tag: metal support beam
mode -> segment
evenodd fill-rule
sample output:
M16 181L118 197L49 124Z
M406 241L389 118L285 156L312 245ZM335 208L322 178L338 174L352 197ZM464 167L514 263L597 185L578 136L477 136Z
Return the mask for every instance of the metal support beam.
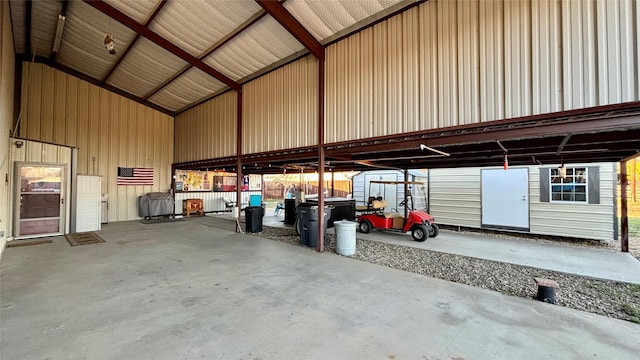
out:
M242 143L242 132L243 124L242 111L243 101L242 90L237 91L237 127L236 142L237 146L236 151L236 166L237 170L236 189L236 200L237 214L233 214L235 216L237 215L236 228L236 232L242 232L239 221L241 213L240 211L241 207L242 194L241 189L242 180L243 176L242 171L242 161L241 157L243 144Z
M133 30L137 33L187 62L221 81L233 89L237 91L241 90L241 85L225 75L221 73L167 40L153 32L146 27L110 5L103 1L95 1L83 0L88 4L110 17Z
M325 64L324 59L319 59L318 80L319 85L318 86L318 160L319 164L318 171L319 184L318 189L318 245L317 249L320 253L324 251L324 226L325 222L324 217L324 179L325 161L324 138L324 95L325 85L324 80L325 76Z
M621 195L621 251L629 253L629 246L628 241L629 233L628 214L627 191L627 183L628 179L627 168L627 162L623 160L620 164L620 173Z
M319 60L324 61L325 55L324 46L317 41L309 32L309 31L300 24L282 5L279 1L271 0L256 0L257 3L270 15L277 21L293 36L302 44Z
M571 137L571 134L569 134L565 136L561 142L557 150L556 154L559 155L561 154L564 148L564 147L568 142Z

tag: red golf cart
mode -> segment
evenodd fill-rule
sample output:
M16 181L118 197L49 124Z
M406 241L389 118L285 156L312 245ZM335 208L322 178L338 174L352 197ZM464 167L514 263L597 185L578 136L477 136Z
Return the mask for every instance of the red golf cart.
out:
M405 233L411 231L412 238L416 241L420 242L424 241L429 237L436 237L439 233L439 229L432 216L424 210L414 210L413 198L410 191L409 191L404 200L398 204L398 208L388 209L388 204L382 197L372 198L370 197L365 207L357 207L357 211L362 212L357 218L360 232L365 233L369 233L372 229L393 231ZM385 186L393 185L395 190L398 185L407 185L409 189L413 185L423 185L422 183L416 182L392 181L370 181L370 186L373 184L381 184ZM399 208L403 208L403 214L398 211Z

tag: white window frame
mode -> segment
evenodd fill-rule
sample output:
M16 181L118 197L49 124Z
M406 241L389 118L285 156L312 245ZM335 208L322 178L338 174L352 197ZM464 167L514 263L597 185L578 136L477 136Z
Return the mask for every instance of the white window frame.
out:
M584 166L578 166L574 167L566 167L566 178L562 179L559 175L559 168L550 169L548 183L549 181L549 202L558 203L568 203L589 204L589 189L588 184L589 180L588 173L588 167ZM564 200L562 195L569 192L557 191L553 191L555 185L563 187L570 186L574 186L570 193L572 200ZM576 194L575 190L577 186L584 187L584 200L575 200ZM560 194L562 199L554 199L554 194ZM584 172L580 175L576 175L576 170ZM577 178L580 181L576 181Z

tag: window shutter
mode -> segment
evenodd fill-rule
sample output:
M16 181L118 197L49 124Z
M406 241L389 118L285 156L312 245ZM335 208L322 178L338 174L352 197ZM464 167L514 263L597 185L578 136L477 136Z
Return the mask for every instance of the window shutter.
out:
M540 168L540 202L548 202L550 201L549 188L549 183L550 169L548 168Z
M588 169L588 201L589 204L600 204L599 176L599 167L595 166L586 168Z

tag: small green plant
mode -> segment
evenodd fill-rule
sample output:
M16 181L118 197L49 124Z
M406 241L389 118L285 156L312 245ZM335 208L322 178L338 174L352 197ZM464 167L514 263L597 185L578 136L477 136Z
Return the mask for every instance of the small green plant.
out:
M621 305L621 310L628 315L630 315L630 317L629 321L636 323L640 323L640 309L635 306L635 305L629 303L625 303Z

